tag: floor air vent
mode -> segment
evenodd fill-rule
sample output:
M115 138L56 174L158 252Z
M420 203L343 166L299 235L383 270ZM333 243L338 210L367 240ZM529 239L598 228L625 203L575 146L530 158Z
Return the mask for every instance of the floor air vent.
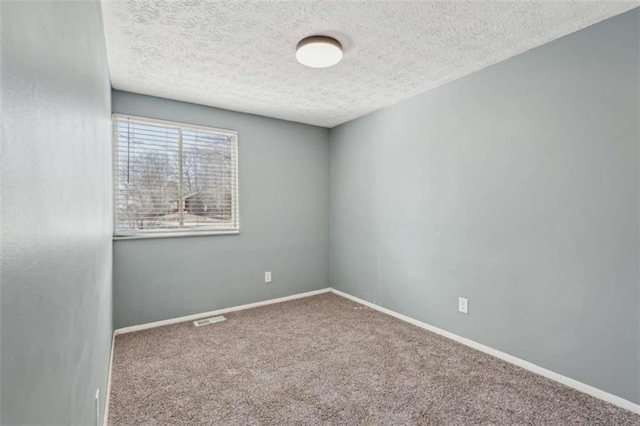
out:
M197 327L215 323L223 321L225 321L225 317L223 316L215 316L217 317L212 317L195 321L194 320L194 325Z

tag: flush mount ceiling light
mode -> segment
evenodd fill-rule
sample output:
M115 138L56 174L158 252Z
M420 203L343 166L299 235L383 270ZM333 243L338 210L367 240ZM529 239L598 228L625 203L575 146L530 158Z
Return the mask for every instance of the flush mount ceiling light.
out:
M324 68L332 66L338 63L343 58L342 46L339 41L333 38L325 36L310 36L300 41L297 46L296 55L296 59L303 65L314 68Z

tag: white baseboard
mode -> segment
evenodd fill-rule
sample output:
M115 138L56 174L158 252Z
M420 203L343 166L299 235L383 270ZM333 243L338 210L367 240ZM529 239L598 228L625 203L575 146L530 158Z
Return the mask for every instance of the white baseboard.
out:
M221 315L226 313L248 309L268 305L296 299L308 297L324 293L330 292L332 288L325 288L323 289L301 293L274 299L227 308L217 310L164 320L138 325L121 328L114 331L114 335L123 334L168 325L195 320L211 316Z
M625 399L562 375L524 360L455 334L404 315L332 288L331 292L335 294L346 298L419 327L443 336L462 344L463 344L537 374L597 398L633 412L640 414L640 405L634 403Z
M103 426L108 426L108 421L109 407L111 387L111 378L113 363L114 352L115 336L115 331L112 335L112 339L111 346L109 363L108 372L107 385L105 397L105 405L103 419Z

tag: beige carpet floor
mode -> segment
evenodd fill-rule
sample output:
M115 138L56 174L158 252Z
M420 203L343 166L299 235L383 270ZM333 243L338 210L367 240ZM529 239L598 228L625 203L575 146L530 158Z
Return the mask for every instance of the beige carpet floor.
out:
M110 425L275 425L298 424L393 425L640 425L640 416L589 396L442 337L332 294L322 295L226 314L227 321L197 328L190 322L116 336L109 417Z

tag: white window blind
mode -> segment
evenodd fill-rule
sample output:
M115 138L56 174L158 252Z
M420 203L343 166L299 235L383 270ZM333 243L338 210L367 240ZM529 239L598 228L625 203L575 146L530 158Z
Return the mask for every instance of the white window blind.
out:
M239 231L237 132L226 130L127 116L113 115L114 139L114 185L115 237L138 236L175 235L189 233L226 233Z

